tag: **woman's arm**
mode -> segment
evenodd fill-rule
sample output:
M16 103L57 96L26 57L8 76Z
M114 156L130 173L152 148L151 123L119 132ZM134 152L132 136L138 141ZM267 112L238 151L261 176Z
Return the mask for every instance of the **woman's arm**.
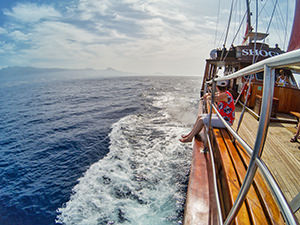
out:
M228 101L228 97L226 93L227 92L216 92L215 95L215 100L216 102L223 101L227 102ZM211 96L210 94L206 94L203 96L204 100L211 100Z
M215 101L219 102L220 101L228 102L228 97L226 93L227 92L217 92L215 96Z

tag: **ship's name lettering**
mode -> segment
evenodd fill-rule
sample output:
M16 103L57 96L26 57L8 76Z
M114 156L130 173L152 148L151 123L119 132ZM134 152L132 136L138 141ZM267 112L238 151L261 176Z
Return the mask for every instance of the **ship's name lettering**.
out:
M253 49L242 49L242 55L245 56L252 56L254 55L258 56L259 55L263 57L271 57L276 55L280 55L279 54L278 52L270 51L263 50Z

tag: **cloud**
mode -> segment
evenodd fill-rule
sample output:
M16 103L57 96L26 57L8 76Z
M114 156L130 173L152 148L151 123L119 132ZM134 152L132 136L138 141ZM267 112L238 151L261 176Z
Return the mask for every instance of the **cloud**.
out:
M4 28L0 27L0 34L6 34L7 32Z
M39 5L32 3L18 3L17 5L10 10L7 9L3 10L3 14L9 17L11 17L21 22L26 23L38 22L42 19L48 19L54 17L61 17L61 14L55 9L52 6L48 5Z
M0 54L3 54L10 53L14 52L15 46L15 45L11 43L7 43L3 42L0 41L1 48L0 49Z
M54 7L50 5L40 5L32 3L19 3L10 10L4 10L4 14L10 19L4 27L3 32L7 30L6 36L16 43L11 45L10 53L13 57L5 58L7 64L17 64L21 66L55 67L82 68L90 67L99 69L109 67L113 67L120 70L136 72L146 71L150 73L161 71L171 74L188 73L201 70L199 63L202 51L210 51L206 41L211 38L211 27L206 26L209 22L204 16L193 11L193 7L187 7L182 1L176 0L171 2L164 0L147 2L139 0L126 0L122 1L112 0L80 0L67 5L63 8Z
M16 30L11 32L7 35L9 36L13 39L17 41L25 41L29 40L29 35L25 34L22 32L18 30Z

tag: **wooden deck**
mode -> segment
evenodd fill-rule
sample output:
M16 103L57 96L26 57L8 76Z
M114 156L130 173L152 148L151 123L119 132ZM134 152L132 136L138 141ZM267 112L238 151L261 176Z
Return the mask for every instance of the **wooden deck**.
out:
M272 122L270 125L264 150L262 158L271 171L273 175L277 181L284 194L286 198L289 202L300 192L300 143L290 143L290 140L296 132L296 124L285 124ZM258 126L258 121L248 113L246 112L241 126L239 131L239 135L252 147L254 146L255 139ZM241 109L237 106L236 115L236 120L233 126L234 130L236 128L240 114ZM300 222L300 209L295 215Z

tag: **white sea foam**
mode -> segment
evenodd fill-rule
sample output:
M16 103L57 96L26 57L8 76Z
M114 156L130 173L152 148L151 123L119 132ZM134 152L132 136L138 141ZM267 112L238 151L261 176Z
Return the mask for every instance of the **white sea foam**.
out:
M179 136L188 129L183 124L187 117L194 117L188 108L193 104L188 97L179 105L175 105L179 99L169 93L155 98L153 102L154 106L163 109L156 114L130 115L123 118L113 125L110 135L110 150L107 156L91 166L73 189L70 199L63 207L58 209L57 222L65 224L85 224L144 224L181 224L179 216L183 208L186 182L191 154L190 145L181 144L178 140Z
M197 115L198 105L198 100L193 96L188 95L184 95L183 96L181 92L168 92L161 96L158 96L154 98L154 100L153 104L155 107L162 108L165 115L173 120L177 121L180 125L185 125L189 126L194 123L195 117Z

